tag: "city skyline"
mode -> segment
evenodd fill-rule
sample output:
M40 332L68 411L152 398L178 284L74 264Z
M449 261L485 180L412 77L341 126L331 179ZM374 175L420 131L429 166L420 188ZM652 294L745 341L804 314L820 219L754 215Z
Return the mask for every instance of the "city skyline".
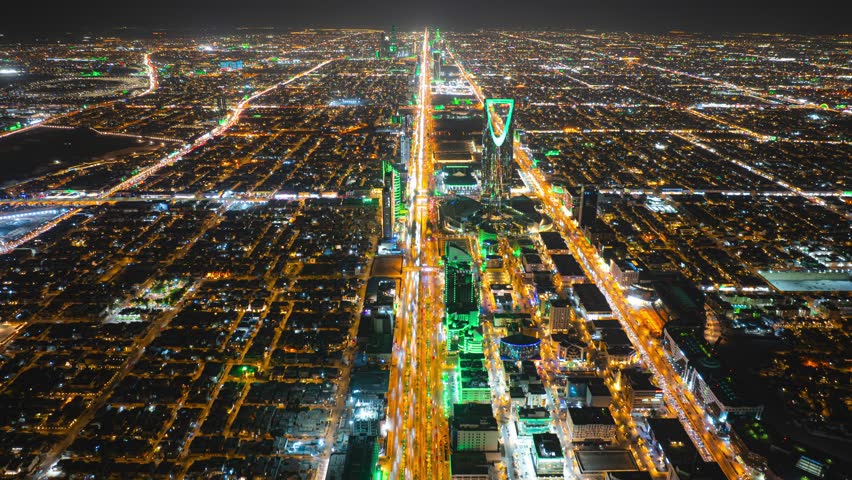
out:
M510 28L461 28L385 24L380 28L313 28L294 11L299 28L100 34L16 42L0 40L0 478L54 479L545 480L847 480L852 473L852 420L849 367L852 311L852 88L847 35L637 33ZM153 3L151 14L172 15L179 11ZM211 3L206 15L234 12ZM473 15L460 6L440 14ZM113 18L134 13L116 6Z
M380 0L365 4L340 0L323 0L318 2L250 0L236 4L222 0L174 2L155 0L141 4L127 3L121 4L100 0L81 2L63 12L63 16L45 16L42 12L63 7L63 3L51 0L37 4L16 3L0 21L0 33L12 38L45 35L79 34L112 32L127 35L137 29L139 35L157 29L197 33L202 30L244 28L382 28L391 23L406 29L419 29L427 26L458 30L489 28L616 31L663 33L674 30L699 33L756 33L849 34L850 30L844 20L851 12L849 6L826 0L788 3L765 0L726 0L684 2L677 0L652 0L648 1L608 0L597 2L554 0L534 0L519 8L519 3L508 0L454 2L439 0L427 3L419 2Z

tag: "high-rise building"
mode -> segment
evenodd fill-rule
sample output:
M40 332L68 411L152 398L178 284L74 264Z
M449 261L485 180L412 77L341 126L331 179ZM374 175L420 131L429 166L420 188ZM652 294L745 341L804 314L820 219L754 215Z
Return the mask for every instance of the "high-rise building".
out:
M445 258L445 304L447 316L468 315L472 312L479 312L478 288L475 275L473 259L470 254L461 247L453 243L447 243Z
M384 32L380 32L379 47L375 54L376 58L387 58L390 50L390 36Z
M594 222L597 216L598 192L593 186L583 186L580 197L580 202L577 210L577 220L581 227L591 226Z
M514 99L497 99L491 98L485 100L482 159L482 198L485 203L499 206L509 195L513 160L514 130L512 119L514 108ZM504 119L500 114L505 110ZM498 122L498 117L503 118L502 122Z
M224 94L220 94L216 96L216 108L218 113L223 116L227 115L228 109L228 104L227 99Z
M443 61L443 52L439 50L434 50L432 53L432 75L435 80L440 80L442 75L441 69Z
M395 217L394 184L394 176L393 171L386 171L384 177L384 184L382 190L381 204L382 210L382 234L384 238L393 238L393 224Z
M411 150L411 138L407 133L403 133L400 138L400 161L404 167L407 167L410 160Z
M392 218L398 218L403 216L408 212L404 203L402 183L401 175L398 169L389 161L384 161L383 166L384 184L390 188L390 194L393 204L393 209Z
M397 38L397 27L394 25L392 25L390 35L388 49L391 58L396 57L398 49Z

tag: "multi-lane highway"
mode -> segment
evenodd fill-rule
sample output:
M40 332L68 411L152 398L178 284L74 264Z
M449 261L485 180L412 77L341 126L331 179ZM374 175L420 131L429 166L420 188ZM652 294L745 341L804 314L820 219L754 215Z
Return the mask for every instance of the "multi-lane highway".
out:
M428 153L431 129L429 33L425 30L419 54L418 101L407 187L409 206L403 236L405 244L404 275L396 307L396 321L387 418L383 430L386 434L386 452L381 462L382 474L393 479L449 479L449 446L446 417L443 408L444 337L441 298L442 282L438 267L439 255L436 242L431 235L429 224L429 185L432 169Z

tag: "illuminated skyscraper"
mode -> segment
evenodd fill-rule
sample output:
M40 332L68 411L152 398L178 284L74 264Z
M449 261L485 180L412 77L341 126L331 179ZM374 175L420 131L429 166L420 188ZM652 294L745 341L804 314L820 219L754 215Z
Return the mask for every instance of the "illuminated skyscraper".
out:
M383 209L383 222L385 215L385 211L389 211L390 218L392 223L394 218L401 217L407 213L407 209L404 204L403 193L403 189L401 184L402 180L398 169L390 161L383 161L382 165L383 179L382 201ZM384 207L386 203L385 197L390 204L387 208ZM385 233L386 238L392 236Z
M393 172L385 172L384 183L382 190L381 202L382 214L382 236L387 239L393 237L393 224L395 216L395 207L393 185Z
M484 107L484 118L482 164L482 200L489 204L499 206L509 195L513 159L514 127L512 120L514 105L514 99L486 99ZM502 123L497 119L502 117Z
M397 34L397 28L394 24L391 29L388 48L390 58L394 58L398 56L397 51L398 53Z
M216 96L216 109L219 114L223 116L227 115L228 111L228 103L227 99L223 93Z
M400 129L402 133L400 137L400 161L403 169L407 169L410 158L412 145L411 144L411 113L403 113L398 116L399 120Z
M407 167L410 160L411 148L411 138L407 133L403 133L400 138L400 163L405 167Z
M478 288L475 275L473 260L470 254L458 245L450 242L446 244L445 263L445 306L448 317L465 316L478 313L479 309L479 303Z
M598 192L593 186L583 186L581 193L578 207L576 210L576 218L581 227L591 226L595 221L597 214Z
M433 50L432 55L432 76L435 81L441 80L442 74L443 52L439 50Z

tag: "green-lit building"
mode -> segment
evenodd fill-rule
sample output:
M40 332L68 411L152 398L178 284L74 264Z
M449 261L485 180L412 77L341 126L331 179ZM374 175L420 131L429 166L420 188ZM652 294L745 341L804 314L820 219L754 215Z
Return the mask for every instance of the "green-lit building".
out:
M445 303L447 315L460 314L466 315L473 311L479 312L479 303L477 283L475 275L473 258L467 251L456 243L447 242L445 253Z
M480 306L478 281L472 256L461 246L452 242L447 242L444 259L445 265L445 286L444 297L446 325L448 336L448 350L456 351L460 348L460 344L468 344L468 337L465 331L479 326L479 310ZM479 337L481 343L481 333Z

